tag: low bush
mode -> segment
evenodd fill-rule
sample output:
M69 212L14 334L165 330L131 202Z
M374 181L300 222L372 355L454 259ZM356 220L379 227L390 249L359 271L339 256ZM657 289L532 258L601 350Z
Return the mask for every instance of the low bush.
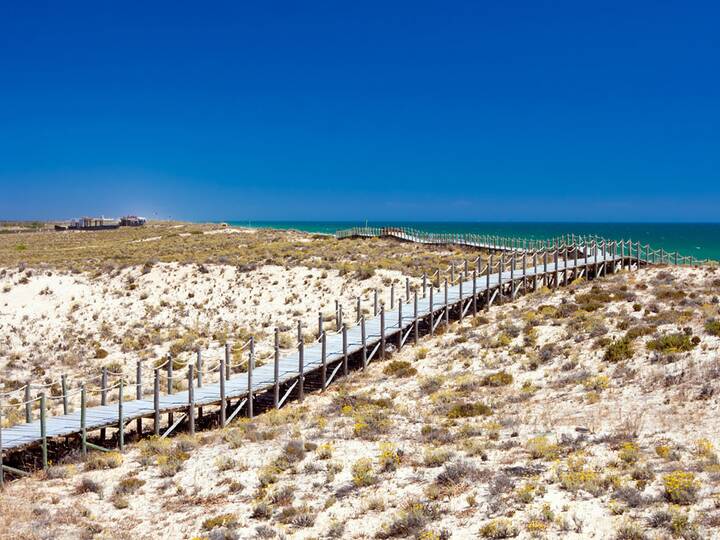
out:
M447 413L447 417L453 419L480 416L488 416L492 414L492 409L488 405L478 402L474 403L461 403L453 405Z
M497 387L512 384L513 380L512 374L508 373L505 370L485 376L482 380L482 385L487 386Z
M663 353L676 353L689 351L695 347L691 337L684 333L673 333L662 336L647 343L647 349Z
M621 338L610 343L606 348L604 354L604 360L610 362L618 362L632 358L634 352L631 340L627 338Z
M401 377L399 378L413 376L417 374L417 369L413 367L410 362L397 360L393 360L387 364L383 370L383 374L390 376Z
M677 504L690 504L696 500L697 492L700 487L700 482L696 478L693 472L677 470L667 474L663 478L664 494L666 499L670 502Z

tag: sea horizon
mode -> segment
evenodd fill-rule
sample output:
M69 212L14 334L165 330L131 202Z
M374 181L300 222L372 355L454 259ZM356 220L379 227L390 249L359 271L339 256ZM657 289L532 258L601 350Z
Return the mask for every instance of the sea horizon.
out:
M314 233L333 234L339 230L361 226L378 227L382 226L407 227L434 233L481 234L533 239L541 239L557 237L565 234L586 235L595 235L612 240L627 240L640 241L643 245L648 244L654 249L663 249L669 252L677 251L682 255L689 255L702 259L720 260L720 222L582 222L488 221L484 222L452 221L388 221L362 220L358 221L328 220L225 220L219 221L234 226L296 230Z

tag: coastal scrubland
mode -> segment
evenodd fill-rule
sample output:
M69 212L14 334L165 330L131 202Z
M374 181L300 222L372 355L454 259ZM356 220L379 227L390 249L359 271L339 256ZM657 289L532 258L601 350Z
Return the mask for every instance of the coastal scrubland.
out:
M339 241L332 237L299 232L174 223L154 223L145 227L89 232L44 232L0 235L0 368L7 391L30 382L51 387L51 394L60 394L60 377L65 374L71 389L99 373L102 368L134 378L136 362L159 363L169 355L182 364L200 347L210 362L222 356L225 342L235 347L253 335L261 359L272 353L274 328L280 327L282 348L295 347L296 323L301 322L305 339L317 334L319 312L327 329L335 327L335 301L342 307L345 321L355 320L358 296L363 314L370 313L376 289L381 302L390 302L390 288L395 286L399 298L407 277L416 286L420 275L469 255L458 249L420 246L386 240ZM7 420L20 421L23 412L18 408ZM60 401L49 402L58 410Z
M349 375L323 392L252 419L238 419L226 428L161 440L149 438L131 446L123 453L92 454L86 462L72 454L32 478L11 482L0 497L0 537L15 538L426 538L612 538L621 540L719 537L720 531L720 436L718 379L720 365L720 273L716 267L686 268L653 267L636 272L623 272L591 282L580 280L559 291L543 289L441 329L438 333ZM339 286L354 287L361 278L340 276L338 269L315 268L311 284ZM177 282L202 278L197 266L167 262L174 272L192 271ZM401 279L390 270L367 279ZM293 287L308 288L301 273ZM192 299L178 299L192 312ZM359 251L365 243L347 243Z

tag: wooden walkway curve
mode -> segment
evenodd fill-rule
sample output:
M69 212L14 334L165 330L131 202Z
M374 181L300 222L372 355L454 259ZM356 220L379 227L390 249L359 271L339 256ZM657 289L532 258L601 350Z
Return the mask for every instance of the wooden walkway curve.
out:
M122 450L126 431L134 420L142 433L142 418L153 418L154 434L164 437L182 423L192 433L201 409L217 408L217 424L224 426L241 412L252 418L256 407L263 402L279 409L288 399L303 399L307 382L312 378L317 382L313 388L323 389L351 369L363 369L376 358L384 357L389 347L400 348L409 340L416 342L421 334L433 334L438 327L499 302L513 300L517 295L537 290L538 286L559 287L581 277L590 279L625 268L632 269L646 263L640 245L601 241L559 243L551 248L544 246L538 251L533 243L512 243L463 238L444 239L397 228L351 230L338 233L339 238L366 236L391 236L401 240L428 243L451 243L501 252L475 259L470 267L467 261L456 273L454 265L448 268L444 280L440 271L423 276L422 286L411 292L407 286L405 297L389 308L375 306L373 316L365 318L358 307L356 322L351 325L339 323L340 331L334 333L322 332L314 343L305 345L299 334L297 350L281 355L277 328L275 332L275 352L273 361L255 368L254 342L250 340L241 347L248 355L248 370L240 374L231 373L230 346L226 346L215 366L206 365L199 351L196 363L188 361L181 376L176 362L169 359L160 366L145 367L138 363L136 382L131 385L123 378L111 386L106 372L100 385L104 404L110 393L117 389L116 403L90 407L86 405L89 385L84 384L70 392L65 389L61 397L67 414L49 417L46 413L48 395L44 392L31 399L28 387L14 393L25 392L25 400L7 401L13 392L0 395L0 413L7 407L28 407L28 403L40 401L40 419L34 419L26 413L26 422L0 430L0 465L3 453L13 455L40 447L42 467L47 467L48 441L62 437L77 437L84 454L88 449L105 450L103 446L88 441L88 433L101 431L101 441L107 428L115 433L113 440ZM18 468L5 464L0 467L0 483L4 472L14 475L27 474ZM188 382L187 390L173 392L180 378ZM135 388L136 399L126 401L124 397L129 388ZM81 402L72 413L68 404L70 397ZM168 426L162 431L162 418L166 414ZM152 381L151 391L143 381ZM162 394L163 385L169 391Z

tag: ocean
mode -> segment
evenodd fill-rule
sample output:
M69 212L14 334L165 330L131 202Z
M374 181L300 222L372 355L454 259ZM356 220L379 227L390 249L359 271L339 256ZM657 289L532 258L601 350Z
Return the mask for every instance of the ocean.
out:
M720 223L607 223L473 222L399 222L301 221L225 221L232 225L284 229L294 229L303 231L332 234L339 230L357 226L403 226L436 233L465 233L482 234L539 239L556 237L565 234L588 235L596 235L613 240L631 239L649 245L655 249L662 248L670 252L678 251L682 255L691 255L697 258L720 260Z

